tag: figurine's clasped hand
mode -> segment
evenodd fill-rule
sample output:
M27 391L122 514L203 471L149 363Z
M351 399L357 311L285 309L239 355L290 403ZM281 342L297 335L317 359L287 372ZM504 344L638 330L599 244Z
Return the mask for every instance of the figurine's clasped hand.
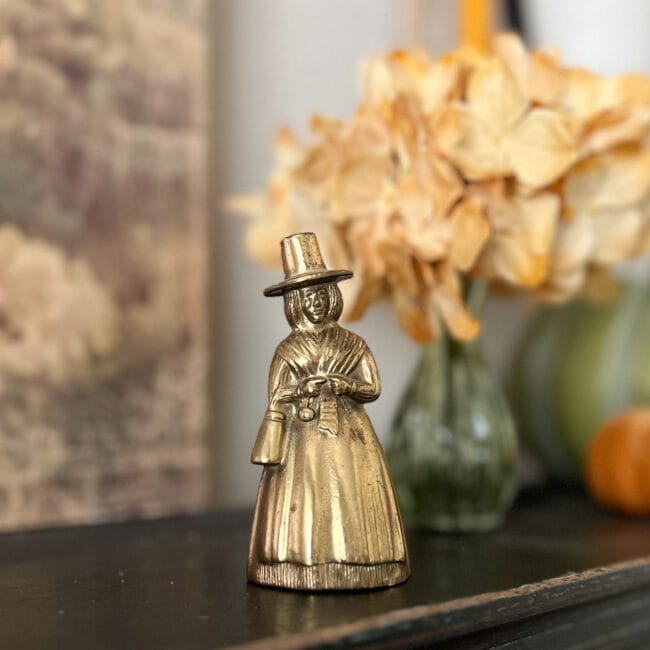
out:
M325 377L309 377L302 381L298 388L297 392L300 397L304 396L309 397L317 396L320 394L322 385L327 381Z
M337 396L354 393L355 388L354 382L349 381L347 378L340 375L333 375L329 377L329 379L333 393Z

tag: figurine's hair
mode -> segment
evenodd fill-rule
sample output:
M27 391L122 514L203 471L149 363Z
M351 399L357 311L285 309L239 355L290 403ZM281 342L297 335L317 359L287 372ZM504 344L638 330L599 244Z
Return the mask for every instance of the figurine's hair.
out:
M284 309L287 320L293 329L306 329L310 327L311 323L303 310L300 289L296 289L288 291L284 295ZM329 308L323 322L339 321L343 308L343 300L341 292L337 284L332 282L322 284L327 289Z

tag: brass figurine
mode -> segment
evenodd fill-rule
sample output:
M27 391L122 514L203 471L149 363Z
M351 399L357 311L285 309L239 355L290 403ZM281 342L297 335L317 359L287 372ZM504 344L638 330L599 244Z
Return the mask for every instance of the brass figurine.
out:
M269 404L252 453L251 462L264 465L258 494L249 552L248 579L257 584L304 590L337 590L385 587L403 582L411 575L401 517L385 456L363 405L379 397L380 385L375 360L363 339L337 324L344 304L337 282L353 276L350 271L326 269L314 233L299 233L281 240L285 280L264 290L266 296L284 296L284 311L293 332L276 348L269 375Z

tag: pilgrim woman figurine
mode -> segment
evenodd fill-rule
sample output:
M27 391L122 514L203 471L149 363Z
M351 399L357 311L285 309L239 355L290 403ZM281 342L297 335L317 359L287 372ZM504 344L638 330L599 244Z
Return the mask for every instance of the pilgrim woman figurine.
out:
M374 359L364 340L337 324L344 304L337 282L353 276L350 271L326 269L315 234L302 232L283 239L280 245L286 280L264 290L267 296L284 296L284 312L293 331L277 348L269 371L269 405L252 453L251 462L264 465L257 500L249 552L248 579L262 585L305 590L365 589L395 585L408 579L410 571L401 517L385 457L363 405L379 397L380 383Z

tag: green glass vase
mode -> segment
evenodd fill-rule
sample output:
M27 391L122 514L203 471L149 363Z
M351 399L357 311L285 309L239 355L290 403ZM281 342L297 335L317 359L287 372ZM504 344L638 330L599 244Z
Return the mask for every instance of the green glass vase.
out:
M397 412L388 448L388 455L398 494L405 518L417 527L437 531L480 531L492 529L500 525L512 504L517 488L517 437L512 413L496 376L486 364L476 343L461 343L444 338L426 346Z

